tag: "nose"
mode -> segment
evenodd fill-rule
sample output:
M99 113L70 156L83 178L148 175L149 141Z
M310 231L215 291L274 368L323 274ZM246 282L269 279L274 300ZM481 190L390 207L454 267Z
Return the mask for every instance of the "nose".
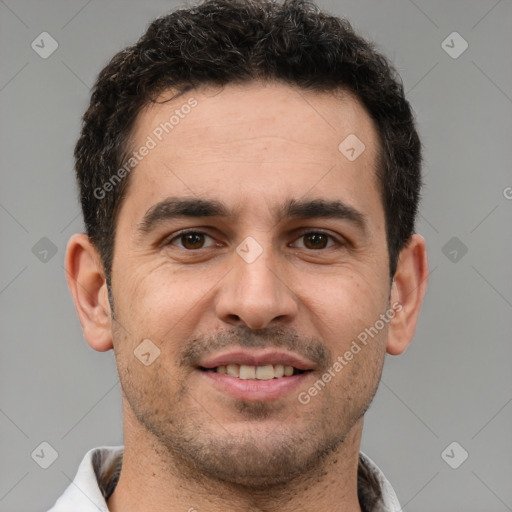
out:
M255 261L249 262L243 259L238 253L234 252L233 257L233 268L222 282L217 295L216 306L216 313L223 322L235 325L243 323L251 329L262 329L268 327L274 320L289 324L295 317L298 310L298 300L286 280L286 276L282 265L278 265L275 257L270 250L265 250Z

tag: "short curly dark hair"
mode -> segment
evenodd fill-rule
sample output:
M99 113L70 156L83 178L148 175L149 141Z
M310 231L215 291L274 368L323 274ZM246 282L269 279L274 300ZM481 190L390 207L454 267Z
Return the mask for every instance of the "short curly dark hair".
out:
M154 20L137 43L117 53L99 75L93 89L90 104L84 115L81 133L74 152L81 202L87 234L99 252L109 288L111 275L117 216L129 183L129 174L107 194L97 194L123 165L129 151L130 138L136 118L141 109L167 90L177 91L177 96L204 85L223 85L261 80L277 81L307 90L322 92L341 90L352 92L364 106L376 125L380 141L376 169L384 208L391 277L395 274L399 252L413 235L421 185L421 145L415 126L413 113L405 95L400 77L388 60L369 42L356 34L347 20L329 15L307 0L285 0L281 3L273 0L205 0L193 6L180 9Z

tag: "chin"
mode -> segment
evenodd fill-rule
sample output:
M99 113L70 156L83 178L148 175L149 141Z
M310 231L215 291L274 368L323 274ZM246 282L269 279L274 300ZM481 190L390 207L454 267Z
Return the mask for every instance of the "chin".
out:
M299 478L320 471L327 457L341 445L345 436L330 437L320 430L310 431L305 428L299 433L296 426L284 428L278 424L268 425L251 425L248 430L247 423L244 430L240 424L235 428L228 427L222 432L197 432L193 438L183 439L173 438L172 445L166 447L180 458L190 469L196 478L201 477L254 491L282 487Z

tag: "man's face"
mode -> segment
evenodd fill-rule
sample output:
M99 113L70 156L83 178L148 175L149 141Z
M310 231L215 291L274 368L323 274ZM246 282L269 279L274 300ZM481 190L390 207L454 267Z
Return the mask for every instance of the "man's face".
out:
M156 144L132 171L131 182L118 218L113 265L112 286L114 306L113 341L126 408L164 450L209 476L253 486L284 482L316 464L341 444L354 425L361 428L361 418L376 391L384 359L387 324L337 372L332 367L350 348L353 341L389 310L390 285L384 214L375 169L377 138L374 126L363 107L351 97L300 91L288 86L254 84L196 91L169 102L149 106L137 118L132 149L137 150L148 143L148 135ZM307 392L331 368L331 380L316 393ZM168 133L157 129L179 110L179 120ZM353 133L366 147L358 158L353 136L339 150L339 145ZM160 354L147 366L133 353L145 339L145 362ZM178 216L169 215L176 211L176 200L193 200ZM226 212L197 207L199 201L214 202ZM292 376L281 376L284 366L296 367ZM172 198L175 202L159 209L154 206ZM182 108L192 97L198 103L192 108ZM325 216L330 205L336 215Z

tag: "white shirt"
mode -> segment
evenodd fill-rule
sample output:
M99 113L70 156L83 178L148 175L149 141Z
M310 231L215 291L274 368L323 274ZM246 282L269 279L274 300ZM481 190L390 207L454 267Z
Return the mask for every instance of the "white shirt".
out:
M106 501L112 493L118 480L121 468L124 446L102 446L89 450L84 457L73 481L48 512L109 512ZM401 508L394 490L382 472L370 458L360 451L360 468L364 467L368 476L380 487L381 499L376 500L372 486L364 479L358 478L358 490L361 506L365 512L400 512Z

